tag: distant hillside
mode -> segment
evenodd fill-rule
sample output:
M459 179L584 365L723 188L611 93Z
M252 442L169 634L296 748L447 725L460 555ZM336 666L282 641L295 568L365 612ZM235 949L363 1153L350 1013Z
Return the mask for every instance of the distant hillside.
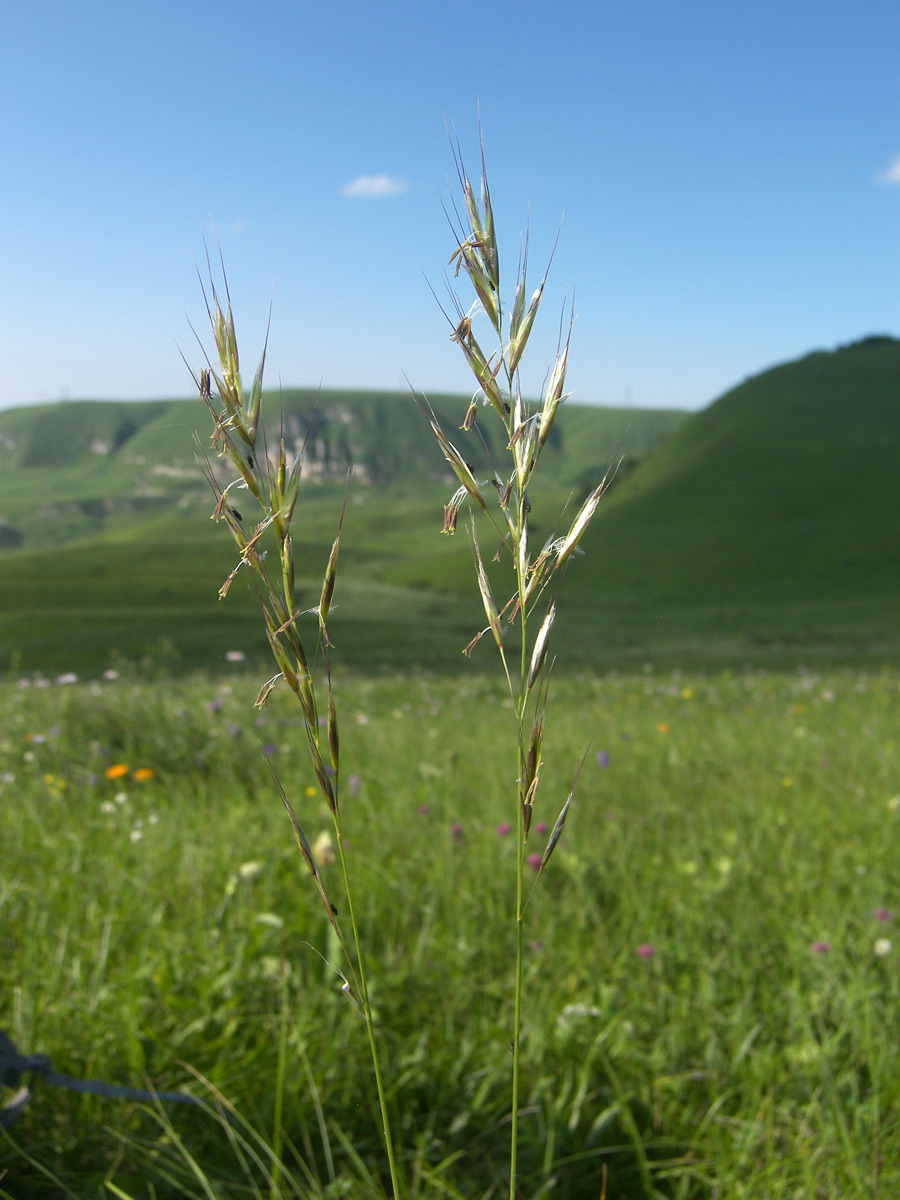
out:
M560 665L603 668L622 663L874 663L900 660L900 342L882 336L778 366L749 379L696 415L565 406L542 461L544 486L533 494L532 543L551 538L614 455L626 460L568 571L555 636ZM237 586L223 603L215 595L234 557L226 532L209 526L210 497L195 460L194 430L208 446L208 416L198 400L136 404L74 403L0 413L0 531L10 549L0 556L0 668L101 671L114 653L158 661L163 638L182 667L214 667L234 647L262 666L269 655L249 589ZM266 398L270 431L284 407L286 441L295 452L309 433L295 549L301 608L316 604L349 463L356 468L343 530L334 630L341 663L362 668L461 667L460 651L483 621L466 535L440 536L442 505L454 485L423 417L407 395L291 392ZM504 450L488 411L484 439L460 433L466 398L431 397L444 426L480 475ZM497 587L506 591L509 567L487 563Z
M199 445L208 448L210 424L206 409L198 400L130 402L67 402L0 412L0 550L57 545L106 531L123 531L137 524L209 508L209 492L196 460ZM408 394L292 390L264 396L264 411L271 436L278 431L283 410L287 448L296 454L306 440L304 478L308 486L319 490L332 484L343 488L349 466L354 466L354 492L370 489L422 496L443 488L450 477L427 423ZM688 415L679 411L613 409L571 405L561 411L546 452L549 471L557 485L567 488L586 486L620 445L631 463L637 461L681 424ZM467 438L466 451L477 471L487 471L489 456L503 454L495 422L486 420L484 446L477 438ZM455 437L467 405L466 398L435 396L430 398L449 436Z
M900 610L900 341L878 336L832 352L819 352L769 370L744 382L680 427L673 436L649 455L598 511L580 572L597 595L624 595L697 601L812 598L867 598L894 593Z

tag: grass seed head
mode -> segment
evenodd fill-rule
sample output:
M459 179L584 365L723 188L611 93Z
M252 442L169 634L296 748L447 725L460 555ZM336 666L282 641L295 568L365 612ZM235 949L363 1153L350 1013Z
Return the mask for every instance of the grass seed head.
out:
M496 643L499 649L503 650L503 635L498 611L484 566L474 529L473 522L472 535L473 552L475 559L478 585L487 618Z
M531 690L539 677L545 660L550 633L555 619L557 607L557 602L555 598L550 605L538 632L533 648L527 679L527 690Z
M331 762L336 776L339 774L339 731L333 689L329 688L328 703L328 722L327 729Z
M595 512L600 500L608 485L611 474L609 469L598 485L593 489L584 502L567 534L561 541L557 550L556 565L557 571L562 567L577 547Z

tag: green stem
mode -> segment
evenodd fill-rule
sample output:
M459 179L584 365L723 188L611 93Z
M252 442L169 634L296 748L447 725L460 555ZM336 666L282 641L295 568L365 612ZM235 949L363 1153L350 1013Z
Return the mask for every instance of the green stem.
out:
M520 1053L524 931L524 855L525 849L522 807L519 803L516 920L516 963L513 1040L513 1065L510 1166L510 1200L515 1200L516 1194L519 1098Z
M364 960L352 895L339 817L335 813L335 826L347 900L348 912L352 930L357 962L357 975L374 1072L382 1122L384 1142L388 1158L394 1200L399 1200L402 1194L398 1177L386 1097L373 1025Z
M288 978L283 958L281 964L281 978L278 1055L276 1073L274 1124L273 1135L273 1159L271 1175L270 1200L277 1200L280 1193L281 1171L281 1155L283 1132L283 1102L285 1083L287 1056L288 1012L289 1003L288 990Z
M526 765L524 748L528 661L527 646L527 620L525 602L526 580L522 571L521 560L516 546L516 571L519 600L519 614L521 641L519 694L516 706L517 722L517 749L519 764L519 780L517 796L517 867L516 890L516 962L514 1000L513 1063L510 1163L510 1200L516 1200L521 1032L524 944L524 879L526 836L524 816L524 784ZM527 536L527 516L521 476L518 481L517 514L517 537Z

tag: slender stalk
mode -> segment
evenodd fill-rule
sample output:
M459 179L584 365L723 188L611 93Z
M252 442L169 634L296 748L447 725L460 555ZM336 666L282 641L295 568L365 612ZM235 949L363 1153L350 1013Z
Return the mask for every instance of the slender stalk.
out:
M207 460L207 477L217 498L214 517L227 523L241 558L219 592L224 597L240 567L247 567L256 590L279 673L261 687L256 703L264 706L276 684L286 683L300 701L311 763L332 816L338 845L354 951L348 950L310 844L274 771L273 780L290 818L302 856L313 877L329 921L345 956L349 979L333 964L329 964L343 981L342 991L359 1008L365 1019L379 1103L382 1129L395 1200L402 1197L385 1090L374 1030L365 964L342 833L339 799L339 737L330 666L327 622L334 591L341 531L347 496L325 572L319 604L315 664L321 649L324 658L328 705L326 746L320 734L315 678L301 635L296 602L291 524L299 490L302 453L289 465L283 430L274 454L270 456L260 412L264 351L249 398L245 395L238 366L239 356L230 301L222 307L210 272L211 303L207 297L207 308L218 354L215 365L207 358L207 366L195 380L214 421L213 444L220 456L229 458L240 475L222 490ZM262 510L262 517L253 532L231 500L233 487L249 489ZM268 530L277 538L280 571L269 573L258 542ZM284 1044L280 1048L275 1140L280 1143ZM222 403L221 411L212 401L215 394ZM272 1195L279 1189L276 1175Z
M398 1200L402 1195L396 1163L385 1089L383 1081L373 1023L364 958L355 911L339 816L335 813L335 825L339 854L344 880L349 918L351 926L356 954L356 964L361 1000L378 1096L384 1141L388 1160L394 1197Z
M468 310L451 289L455 319L445 312L452 329L451 339L458 344L479 385L461 427L469 434L476 426L479 394L501 419L511 460L504 476L493 464L493 479L484 485L475 478L466 459L444 433L426 400L416 397L431 424L441 450L461 484L444 511L444 533L454 534L461 505L470 499L487 516L514 558L515 588L506 606L498 609L479 549L473 518L472 535L476 575L489 627L477 633L464 652L471 653L486 631L493 633L515 712L518 775L516 827L517 833L515 926L516 958L514 991L511 1135L509 1197L516 1200L522 1029L526 850L543 757L544 712L547 698L547 644L556 614L556 593L566 563L577 548L605 487L605 479L587 498L566 535L550 541L533 557L529 544L529 486L559 407L565 400L564 388L571 332L560 342L538 411L530 413L521 398L518 370L544 291L547 273L529 300L526 289L528 235L520 255L514 302L508 311L501 302L499 254L483 151L480 203L466 173L458 147L453 148L464 205L447 213L457 246L449 261L468 276L478 299ZM504 618L508 625L519 621L521 642L518 684L514 684L506 656ZM538 865L538 879L562 834L573 793L569 793ZM488 359L475 335L474 320L486 315L497 339L497 349ZM553 593L534 638L529 645L529 618L549 587ZM499 508L486 502L494 487Z
M278 1054L277 1058L275 1092L275 1107L273 1119L272 1155L272 1175L270 1187L270 1200L278 1200L280 1191L281 1153L283 1133L282 1121L287 1055L288 976L283 961L281 975Z

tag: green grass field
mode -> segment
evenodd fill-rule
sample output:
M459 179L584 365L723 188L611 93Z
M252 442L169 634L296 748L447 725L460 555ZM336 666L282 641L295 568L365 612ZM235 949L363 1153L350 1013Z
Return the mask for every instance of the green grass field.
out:
M591 745L569 826L529 906L521 1166L523 1196L599 1197L605 1168L608 1198L664 1197L890 1197L900 1189L900 982L894 925L900 910L896 841L900 820L897 669L686 672L646 667L616 674L558 672L551 691L547 761L535 817L552 825L584 746ZM284 1049L283 1156L296 1186L282 1179L282 1196L374 1197L384 1174L363 1024L312 947L329 956L328 928L263 762L268 752L312 837L328 826L302 744L297 708L277 696L254 725L255 677L148 677L147 668L89 684L3 685L0 781L4 853L0 875L0 1023L23 1053L48 1053L58 1071L115 1082L205 1092L187 1068L198 1070L272 1143L281 1045ZM502 1196L507 1154L514 839L498 830L513 819L515 757L503 751L510 717L500 688L475 670L455 677L393 673L337 676L345 783L345 818L372 959L379 1036L412 1196ZM0 1144L0 1196L108 1196L107 1180L133 1198L270 1195L255 1167L239 1161L220 1125L201 1112L170 1105L168 1134L145 1105L76 1095L38 1083L27 1113ZM202 1186L184 1158L188 1150L202 1167Z

